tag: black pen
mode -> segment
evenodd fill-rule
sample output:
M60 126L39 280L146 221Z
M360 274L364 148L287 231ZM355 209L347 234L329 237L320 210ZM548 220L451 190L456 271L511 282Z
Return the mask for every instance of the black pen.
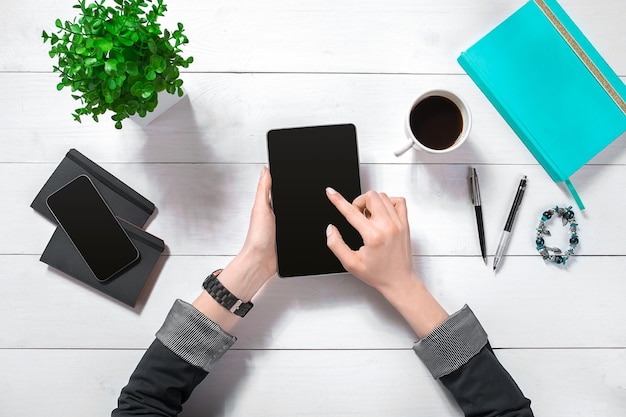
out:
M526 188L527 177L523 176L518 187L513 204L510 211L500 240L498 245L493 264L493 270L496 271L497 267L508 244L512 227L514 221Z
M471 199L475 209L476 218L481 254L483 259L486 265L487 262L483 217L481 202L480 191L479 185L478 178L475 168L470 167L469 179L470 185L470 193Z

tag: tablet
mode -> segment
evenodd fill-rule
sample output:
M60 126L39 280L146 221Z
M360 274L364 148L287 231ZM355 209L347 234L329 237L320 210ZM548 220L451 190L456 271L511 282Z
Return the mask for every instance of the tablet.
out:
M272 202L276 220L276 244L279 277L289 277L328 274L346 272L340 262L326 245L326 229L329 223L336 226L349 246L356 251L363 243L361 237L327 198L325 190L329 186L341 193L350 202L361 194L356 130L353 124L270 130L267 135L269 167L272 178Z

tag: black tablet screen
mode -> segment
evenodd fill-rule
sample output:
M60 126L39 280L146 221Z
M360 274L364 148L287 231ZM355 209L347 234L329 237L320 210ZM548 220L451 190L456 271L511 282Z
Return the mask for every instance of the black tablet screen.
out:
M329 223L337 226L347 244L353 249L358 249L362 244L361 236L345 219L326 197L325 187L332 187L342 194L349 202L361 194L356 133L354 125L339 125L273 130L268 133L269 166L272 177L272 200L276 221L276 239L279 275L285 277L336 273L345 271L340 262L327 247L325 230Z

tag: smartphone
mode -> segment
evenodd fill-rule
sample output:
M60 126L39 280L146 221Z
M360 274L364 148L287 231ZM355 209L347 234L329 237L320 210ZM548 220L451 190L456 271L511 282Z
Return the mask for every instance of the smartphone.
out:
M272 203L276 220L276 244L279 277L288 277L329 274L346 272L340 262L327 246L325 230L329 223L335 225L348 245L356 251L363 243L361 236L347 221L328 199L325 191L327 187L332 187L343 195L349 202L361 194L356 128L351 123L341 125L319 126L270 130L267 135L270 172L272 176Z
M47 205L61 227L68 236L77 250L91 270L98 281L103 282L108 280L137 261L140 255L138 250L123 228L90 179L85 175L80 175L47 198Z

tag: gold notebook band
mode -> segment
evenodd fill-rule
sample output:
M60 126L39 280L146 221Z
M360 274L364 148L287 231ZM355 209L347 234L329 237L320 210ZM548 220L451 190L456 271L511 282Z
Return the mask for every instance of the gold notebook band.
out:
M542 11L555 28L576 54L579 58L621 110L626 116L626 103L617 91L586 53L565 27L560 21L554 12L550 9L545 0L534 0L537 5Z

